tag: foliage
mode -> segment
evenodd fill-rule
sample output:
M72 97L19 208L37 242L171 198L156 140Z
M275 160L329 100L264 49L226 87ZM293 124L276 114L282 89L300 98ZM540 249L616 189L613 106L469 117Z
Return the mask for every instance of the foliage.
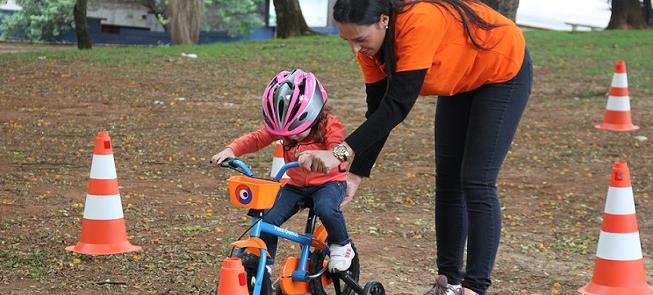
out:
M207 22L207 28L218 28L226 31L231 36L244 35L248 35L263 25L263 22L257 12L257 6L260 0L205 0L207 7L207 14L213 12L217 19L215 22Z
M164 0L136 0L141 4L145 6L154 14L161 25L167 30L167 26L170 20L166 16L166 5L168 1Z
M25 38L29 40L46 40L59 35L64 32L72 30L74 22L73 9L76 0L19 0L18 4L22 6L22 10L15 13L2 19L2 24L0 24L0 30L3 38Z
M248 35L264 24L257 12L257 7L263 0L204 0L205 6L205 30L225 30L230 36L243 35ZM169 3L165 0L138 0L139 3L144 5L154 12L161 24L166 28L170 21L169 17L166 13Z

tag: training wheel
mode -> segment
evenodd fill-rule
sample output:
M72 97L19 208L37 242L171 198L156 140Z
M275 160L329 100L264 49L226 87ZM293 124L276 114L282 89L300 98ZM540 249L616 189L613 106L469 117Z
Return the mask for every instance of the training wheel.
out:
M369 281L364 287L362 295L385 295L385 291L383 286L380 282L376 281Z

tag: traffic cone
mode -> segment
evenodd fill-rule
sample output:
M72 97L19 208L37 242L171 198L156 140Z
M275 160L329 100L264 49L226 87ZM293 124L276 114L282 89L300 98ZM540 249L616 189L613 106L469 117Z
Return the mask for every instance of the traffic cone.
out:
M123 214L110 138L108 132L102 131L97 134L95 147L92 161L82 224L82 229L79 242L73 246L66 247L66 250L88 255L105 255L123 253L142 250L140 246L131 245L127 238L125 222Z
M628 86L625 61L621 60L618 60L615 65L615 71L610 88L608 100L604 117L604 122L595 126L597 128L612 131L632 131L640 128L637 126L633 125L631 118L631 111L630 107Z
M284 152L281 140L273 142L274 151L270 175L273 179L277 174L281 168L285 163L284 156ZM284 184L288 181L289 177L285 172L280 182Z
M219 274L218 280L217 295L248 295L247 279L247 275L245 271L240 258L234 257L227 257L224 261Z
M626 163L617 161L613 166L598 244L593 275L590 283L577 290L582 294L613 295L627 294L632 295L653 295L653 288L647 284L636 217L634 200L628 167Z

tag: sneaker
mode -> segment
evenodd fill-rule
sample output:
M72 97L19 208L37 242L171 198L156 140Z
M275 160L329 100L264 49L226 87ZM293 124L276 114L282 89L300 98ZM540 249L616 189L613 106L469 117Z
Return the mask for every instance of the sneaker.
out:
M432 289L423 294L426 295L456 295L477 294L471 291L467 291L460 285L452 285L448 283L447 277L443 275L436 276L436 281Z
M351 266L351 262L355 255L354 251L350 243L343 246L335 244L331 244L329 247L330 253L330 259L328 264L328 268L330 272L334 272L345 271Z

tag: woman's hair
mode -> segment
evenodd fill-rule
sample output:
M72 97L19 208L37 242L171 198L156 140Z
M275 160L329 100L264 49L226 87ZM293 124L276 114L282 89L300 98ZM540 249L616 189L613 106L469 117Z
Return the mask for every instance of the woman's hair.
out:
M385 66L389 80L396 69L396 56L394 48L395 22L396 15L404 12L406 7L414 5L421 2L426 2L441 6L451 12L450 8L454 9L458 14L463 25L465 33L475 47L484 50L488 50L489 48L484 47L474 34L471 26L480 28L484 30L490 30L498 26L482 19L466 2L475 3L482 3L478 0L423 0L413 1L389 0L337 0L333 9L333 16L335 21L343 23L350 23L360 25L370 25L378 22L382 14L389 16L388 28L381 49L380 54Z
M324 105L321 111L310 130L311 130L307 138L311 138L314 142L323 143L324 141L324 136L326 131L327 117L330 113L330 108L326 105ZM284 140L284 148L289 149L297 145L297 142L290 139L286 137L287 140Z

